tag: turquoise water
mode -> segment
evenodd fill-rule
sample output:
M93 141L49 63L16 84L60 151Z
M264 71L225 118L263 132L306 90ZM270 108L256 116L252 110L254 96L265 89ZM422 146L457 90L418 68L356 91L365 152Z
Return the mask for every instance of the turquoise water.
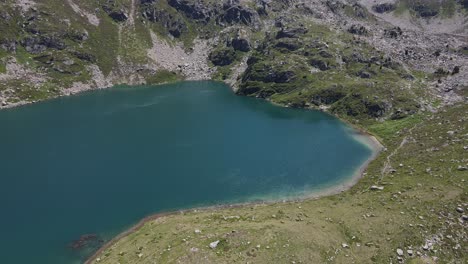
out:
M156 212L214 204L250 201L267 197L272 199L299 195L345 181L373 152L353 137L353 131L337 119L320 112L276 107L262 100L236 96L224 84L213 82L184 82L154 87L122 87L96 91L22 107L0 111L0 263L42 263L46 264L81 263L90 252L70 250L69 243L84 234L95 233L108 240L145 216Z

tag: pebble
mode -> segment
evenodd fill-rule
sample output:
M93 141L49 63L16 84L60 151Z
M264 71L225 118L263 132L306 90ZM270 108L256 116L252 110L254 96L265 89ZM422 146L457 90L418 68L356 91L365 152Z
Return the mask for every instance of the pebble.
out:
M143 254L141 253L139 253L138 256L138 258L142 258Z
M409 256L413 256L413 250L407 250L407 252Z
M342 247L345 248L349 248L349 245L345 243L342 243Z
M464 212L464 209L460 207L457 207L456 210L457 212L462 213Z
M465 221L468 221L468 215L462 215L462 219Z

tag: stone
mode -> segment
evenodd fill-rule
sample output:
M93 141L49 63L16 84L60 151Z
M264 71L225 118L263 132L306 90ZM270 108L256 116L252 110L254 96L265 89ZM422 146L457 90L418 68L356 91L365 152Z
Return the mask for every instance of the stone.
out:
M384 187L382 186L378 186L374 185L370 187L370 190L384 190Z
M140 252L137 256L139 257L137 258L142 258L143 256L142 252L141 254Z
M401 249L399 247L396 251L399 256L403 256L404 254L403 250Z
M371 78L371 74L368 72L364 71L360 71L359 73L358 71L358 75L360 78L367 79Z
M459 165L457 168L458 171L464 171L468 170L468 168L465 166Z
M464 209L460 207L457 207L456 210L458 213L463 213L464 211Z
M342 243L342 247L345 248L349 248L349 245L346 243Z
M407 250L407 252L409 256L413 256L414 253L413 250Z
M209 246L211 249L215 249L218 245L220 241L218 239L217 241L211 242Z
M462 215L462 220L467 221L468 221L468 215Z
M201 232L201 230L197 229L196 228L194 232L197 234L200 234Z

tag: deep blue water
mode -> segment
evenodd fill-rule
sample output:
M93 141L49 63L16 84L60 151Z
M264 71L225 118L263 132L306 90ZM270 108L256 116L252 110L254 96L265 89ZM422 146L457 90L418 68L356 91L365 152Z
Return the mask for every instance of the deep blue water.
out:
M356 140L351 129L335 118L320 112L276 107L262 100L236 96L224 84L213 82L184 82L174 84L150 87L121 87L91 92L11 109L0 111L0 261L9 264L22 263L49 264L80 263L87 252L75 252L67 246L83 234L96 233L107 239L121 232L145 216L157 212L198 206L297 196L345 181L371 154L371 149Z

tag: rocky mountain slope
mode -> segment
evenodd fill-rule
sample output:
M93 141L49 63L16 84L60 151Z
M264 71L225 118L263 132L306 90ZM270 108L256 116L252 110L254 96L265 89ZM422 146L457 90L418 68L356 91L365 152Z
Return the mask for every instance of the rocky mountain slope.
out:
M365 119L373 120L396 119L424 110L433 110L437 106L465 100L458 92L468 85L468 49L465 1L444 0L442 5L436 5L431 2L414 0L379 2L370 0L356 1L246 0L242 1L178 0L2 0L0 4L0 105L7 107L97 88L103 88L118 84L151 84L182 79L214 79L227 81L240 94L264 98L283 105L327 109L336 115L347 116L354 120Z

